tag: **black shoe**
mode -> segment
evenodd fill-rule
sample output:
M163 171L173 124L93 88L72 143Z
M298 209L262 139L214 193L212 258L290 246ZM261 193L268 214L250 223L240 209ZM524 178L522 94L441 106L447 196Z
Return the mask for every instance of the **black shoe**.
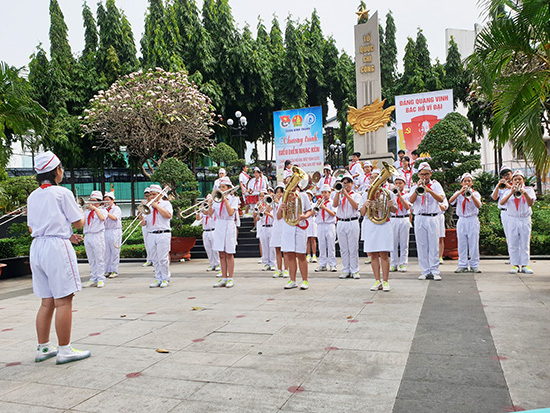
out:
M431 273L430 273L426 275L426 279L431 280L435 279L434 278L433 274Z

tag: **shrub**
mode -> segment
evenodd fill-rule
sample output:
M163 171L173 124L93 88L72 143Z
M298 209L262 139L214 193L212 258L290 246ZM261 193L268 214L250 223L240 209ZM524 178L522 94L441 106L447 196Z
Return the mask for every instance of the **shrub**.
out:
M5 239L0 239L0 259L15 257L16 252L15 249L16 244L14 239L12 238L7 238Z
M238 156L235 150L230 146L222 142L217 144L215 148L210 152L210 156L211 160L215 162L219 165L229 165L233 162L238 161Z

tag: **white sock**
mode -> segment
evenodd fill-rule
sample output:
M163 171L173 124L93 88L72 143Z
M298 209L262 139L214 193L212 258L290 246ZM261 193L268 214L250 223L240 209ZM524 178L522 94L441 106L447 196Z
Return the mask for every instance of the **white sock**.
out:
M64 346L59 346L58 349L59 354L63 355L72 353L72 346L70 342L68 345Z
M38 347L37 351L38 350L42 350L42 349L51 347L50 342L46 342L48 343L40 344L39 342Z

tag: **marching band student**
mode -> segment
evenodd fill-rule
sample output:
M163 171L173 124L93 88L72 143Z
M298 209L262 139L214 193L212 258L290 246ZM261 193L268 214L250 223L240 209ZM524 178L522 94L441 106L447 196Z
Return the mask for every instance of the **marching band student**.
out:
M328 185L331 189L334 184L336 180L336 178L332 176L332 170L331 166L327 164L327 165L324 166L323 171L324 176L321 178L317 184L317 191L320 192L323 185Z
M107 214L105 222L105 276L108 278L116 278L118 275L120 259L120 249L115 247L115 244L120 246L122 234L122 225L121 221L122 215L121 209L114 203L115 197L114 192L106 192L103 198L106 203L106 210Z
M441 280L439 268L439 245L440 223L439 213L440 209L439 204L443 202L445 198L444 192L442 187L436 180L431 180L432 170L430 166L427 162L422 162L419 166L418 176L425 191L424 195L418 195L416 191L418 184L414 185L410 191L409 203L413 205L415 224L414 228L418 254L418 260L421 271L421 275L417 278L423 280L432 278L437 281Z
M363 173L362 169L361 164L359 161L359 159L361 155L359 152L354 152L351 157L352 158L352 162L349 167L349 172L352 177L353 180L355 180Z
M212 286L215 288L223 287L230 288L234 286L233 276L234 272L234 256L236 249L236 229L234 215L237 211L238 203L238 198L232 194L225 195L221 202L211 204L209 214L216 214L216 221L214 235L214 242L213 249L219 252L222 274L217 283ZM230 178L226 177L221 180L219 189L223 192L227 191L233 187Z
M536 199L535 191L530 187L526 187L523 172L517 170L513 173L512 182L512 188L508 189L499 203L507 208L508 222L510 262L512 266L510 273L518 273L533 274L533 270L528 266L530 258L530 247L532 206Z
M264 255L262 247L261 236L262 226L261 226L259 213L265 206L263 201L265 196L267 193L267 189L262 189L259 194L258 201L255 206L253 210L253 218L254 226L256 229L256 237L259 243L260 256L259 264L264 264L264 269L262 270L266 270L264 260Z
M500 211L500 217L503 229L507 243L508 249L511 244L508 233L508 223L509 221L506 206L500 203L504 195L512 186L512 172L511 168L506 165L502 165L499 174L501 179L496 186L492 194L493 200L498 201L498 207Z
M405 151L401 149L398 152L398 157L394 163L393 166L397 169L401 168L403 165L402 166L402 161L405 155Z
M284 184L278 184L275 189L275 195L272 214L273 214L274 220L271 233L270 246L275 248L276 255L277 267L273 275L273 278L283 277L288 279L289 277L288 265L282 254L281 249L282 226L283 220L277 216L282 202L282 196L284 192ZM284 268L283 265L283 259L284 261Z
M306 258L307 230L308 225L307 220L313 213L308 196L304 193L300 192L298 185L295 189L295 193L301 200L302 210L297 212L299 221L297 225L290 225L283 219L283 215L288 206L286 203L282 203L277 213L278 218L282 220L281 237L281 249L285 257L285 264L288 264L290 279L284 287L284 289L288 289L297 288L296 277L299 266L302 282L300 289L305 290L309 289L308 278L308 263Z
M370 185L371 179L371 175L373 170L372 163L369 161L365 161L363 164L363 174L358 177L355 181L356 183L355 187L358 192L361 192L367 190Z
M409 244L409 237L410 227L409 223L410 205L408 201L409 195L406 191L406 177L401 174L394 178L394 185L399 191L396 198L397 210L395 213L391 213L391 223L393 235L393 248L390 255L390 272L396 271L403 272L407 271Z
M393 247L394 242L393 237L393 232L390 219L381 224L376 224L372 222L366 214L368 209L375 201L368 199L368 191L362 195L360 212L363 217L361 234L364 242L364 251L368 254L371 259L371 265L375 278L375 282L370 289L372 291L382 290L385 292L390 292L389 277L390 263L389 254ZM397 213L397 207L395 206L394 195L390 199L391 204L389 205L390 213ZM382 280L380 273L382 271Z
M415 166L415 164L419 157L418 151L416 149L411 152L411 160L410 165L413 172L413 174L417 174L419 169Z
M141 266L143 267L152 266L152 260L150 252L150 248L148 246L148 240L147 236L148 234L146 226L142 226L142 232L144 243L144 244L146 251L146 262ZM144 199L145 200L140 203L144 204L148 203L149 199L150 189L148 186L144 191Z
M283 183L286 185L291 177L292 177L294 173L293 174L292 167L293 165L291 160L285 160L283 174Z
M445 198L443 202L439 204L440 211L438 212L439 216L439 263L440 265L444 264L443 253L444 255L445 241L446 232L445 219L445 214L449 206L448 200Z
M249 213L251 203L248 195L252 193L252 190L248 189L248 183L251 178L248 174L248 167L246 164L242 166L241 172L239 176L239 183L243 197L245 208L244 214L248 215Z
M104 236L105 226L105 220L107 212L97 201L101 202L103 197L100 191L93 191L90 196L90 201L95 203L89 203L88 208L85 213L84 242L86 253L90 267L91 272L90 280L83 287L92 287L103 288L105 279L105 240Z
M413 171L411 167L410 166L410 159L408 156L404 156L401 160L401 168L398 169L398 172L404 176L405 180L405 189L408 191L412 185L412 179Z
M210 215L205 211L200 211L198 210L196 214L196 220L202 222L203 230L203 244L210 264L205 271L220 271L220 266L219 253L213 249L215 224L216 218L215 214ZM208 193L206 200L210 206L212 203L212 195Z
M170 274L169 267L170 263L169 256L171 240L171 230L170 223L173 213L173 208L170 202L164 196L160 195L163 191L160 185L154 184L150 186L150 200L156 199L151 205L152 212L144 217L140 218L142 225L147 227L148 235L148 241L151 252L155 273L155 281L148 287L153 288L157 287L164 288L168 287L170 279Z
M336 267L337 263L335 252L336 228L336 211L335 211L330 198L331 196L331 186L324 184L320 188L323 199L319 207L319 211L315 218L317 222L317 229L319 245L319 267L315 269L316 272L329 271L334 272L338 271Z
M213 185L213 189L217 189L219 188L220 180L224 178L227 174L226 170L224 168L220 168L218 172L218 179L215 180Z
M258 214L258 225L262 229L257 232L260 233L260 243L262 247L262 261L264 265L263 271L270 271L275 269L276 260L275 249L271 244L271 239L273 224L274 223L273 210L272 206L268 205L263 202L261 209L264 212ZM269 195L273 197L273 193ZM265 202L265 194L263 199Z
M308 262L315 263L317 262L317 258L316 254L317 248L317 224L314 216L313 215L308 218L307 236L307 240L306 259ZM309 197L310 203L312 206L316 203L313 202L314 195L311 190L307 190L306 193Z
M480 225L478 216L481 205L481 195L473 189L473 175L466 173L461 176L461 182L462 188L453 194L449 200L450 205L457 205L456 212L459 218L456 231L457 235L459 255L458 266L454 273L461 273L468 272L468 265L471 272L477 273L481 272L479 269L479 243ZM467 191L471 193L467 197Z
M351 175L347 174L342 179L343 187L342 191L336 193L333 200L333 207L337 209L337 232L343 269L339 278L351 278L360 279L359 270L358 246L359 238L359 203L361 199L361 195L352 191L353 185L353 179Z
M83 239L80 235L73 234L71 225L78 229L82 228L85 222L82 211L78 206L73 195L68 189L57 185L63 180L63 168L58 157L48 150L36 156L34 168L37 174L36 178L40 186L29 195L27 202L27 223L33 239L30 249L30 262L32 273L33 293L41 299L41 304L36 317L36 327L38 344L34 362L41 362L53 357L57 356L56 364L62 364L87 358L91 355L90 351L82 351L74 349L71 344L72 304L74 293L81 290L81 282L78 270L77 257L71 242L76 244ZM50 341L50 331L55 311L55 327L59 347L51 346Z

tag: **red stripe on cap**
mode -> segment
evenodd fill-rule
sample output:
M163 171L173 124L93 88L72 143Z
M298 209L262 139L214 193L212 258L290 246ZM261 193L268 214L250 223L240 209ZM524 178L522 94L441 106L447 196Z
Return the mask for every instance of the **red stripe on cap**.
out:
M47 165L43 165L45 166L39 169L40 171L44 169L56 158L58 157L54 154L52 158L45 164Z

